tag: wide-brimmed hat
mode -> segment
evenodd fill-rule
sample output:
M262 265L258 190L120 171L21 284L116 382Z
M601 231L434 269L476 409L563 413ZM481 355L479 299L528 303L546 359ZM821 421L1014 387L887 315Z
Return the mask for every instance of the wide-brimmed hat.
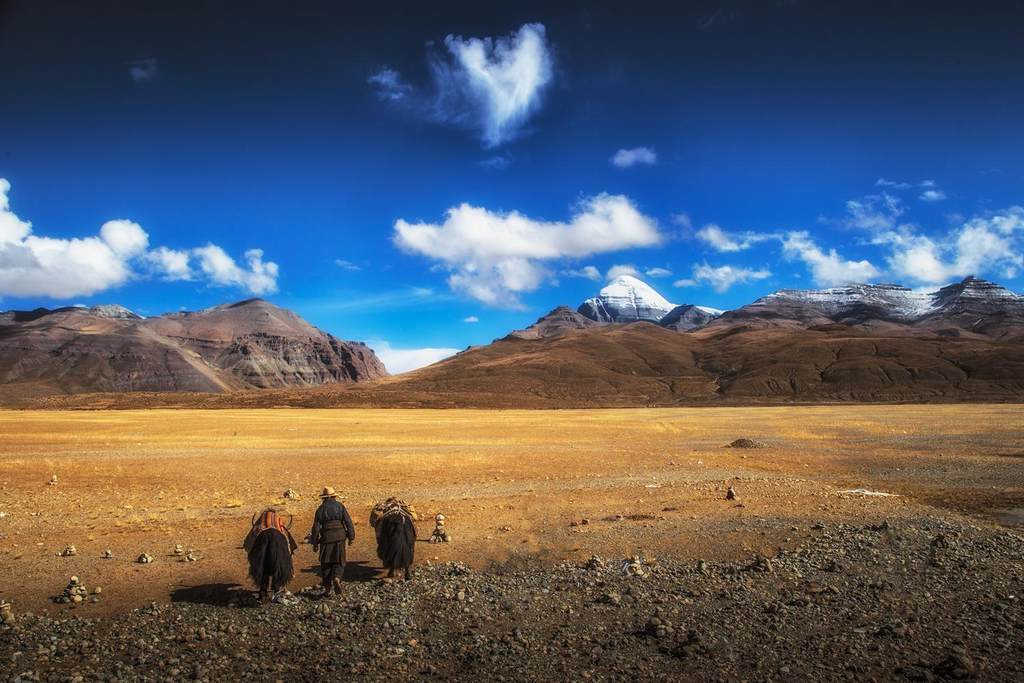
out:
M327 486L322 491L319 497L322 498L333 498L337 496L337 495L333 487Z

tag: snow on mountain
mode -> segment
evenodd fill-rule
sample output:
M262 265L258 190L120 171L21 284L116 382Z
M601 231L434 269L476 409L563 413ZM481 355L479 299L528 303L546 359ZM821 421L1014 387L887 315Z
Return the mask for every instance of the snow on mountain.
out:
M735 312L755 312L762 309L812 311L836 321L846 318L876 318L908 323L963 314L989 315L1000 314L1024 315L1024 297L996 284L971 276L960 282L938 289L913 289L893 284L858 284L819 290L804 290L784 289L763 297Z
M92 306L87 309L90 314L100 317L114 319L139 319L139 316L129 309L118 304L101 304Z
M676 307L650 286L633 276L623 275L614 279L601 289L597 297L588 299L578 308L578 312L587 317L600 322L608 322L621 323L642 320L657 322Z
M892 284L853 284L847 286L816 290L783 289L761 298L754 304L775 302L802 304L814 309L829 317L843 314L857 307L869 307L887 312L890 317L900 320L914 320L928 313L933 307L933 292L926 292Z

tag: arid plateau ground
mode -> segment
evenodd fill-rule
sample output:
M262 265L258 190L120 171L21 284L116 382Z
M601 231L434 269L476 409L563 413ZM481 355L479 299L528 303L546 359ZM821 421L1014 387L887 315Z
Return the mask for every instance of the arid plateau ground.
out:
M262 679L344 672L360 676L488 674L516 678L671 678L683 671L743 680L978 676L990 680L1018 680L1024 658L1021 594L1024 571L1024 407L1005 405L888 405L539 411L302 409L0 412L0 598L13 604L20 635L0 638L0 670L39 676L147 677L143 665L197 680L224 675ZM299 605L227 608L248 586L241 542L254 512L276 502L294 513L296 538L306 535L322 485L337 487L357 524L357 541L349 552L349 596ZM435 512L447 515L452 544L417 544L416 576L409 583L381 583L367 516L373 501L397 494L418 508L420 539L429 537ZM336 657L295 649L266 669L231 653L251 650L266 628L288 634L292 617L303 625L290 648L345 632ZM74 608L53 603L73 574L102 594ZM317 584L314 553L305 544L298 550L293 591ZM651 562L646 579L622 577L618 562L635 554ZM65 632L75 623L62 649L34 640ZM725 448L741 436L764 442L766 448ZM667 634L648 622L656 613L677 625ZM582 568L593 554L607 562L595 575ZM134 642L150 628L166 646ZM188 563L172 553L178 543L199 559ZM763 640L770 645L757 657L743 643ZM221 634L215 648L199 630ZM286 488L300 492L301 500L283 500ZM152 565L134 562L144 552L154 557ZM58 556L70 544L75 556Z

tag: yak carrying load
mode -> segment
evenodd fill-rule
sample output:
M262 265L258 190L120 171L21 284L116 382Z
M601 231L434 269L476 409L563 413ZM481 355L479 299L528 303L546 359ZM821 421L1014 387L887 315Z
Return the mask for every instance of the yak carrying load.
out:
M388 571L388 578L394 577L396 570L403 569L405 580L411 578L410 568L413 562L417 534L414 522L417 518L415 510L403 501L393 497L374 505L370 515L370 523L376 534L378 556Z

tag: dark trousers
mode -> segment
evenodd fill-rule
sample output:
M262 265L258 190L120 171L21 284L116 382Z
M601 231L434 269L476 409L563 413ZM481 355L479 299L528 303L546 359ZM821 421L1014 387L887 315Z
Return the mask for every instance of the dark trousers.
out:
M346 559L345 546L345 540L339 542L322 544L320 550L320 567L323 587L329 591L333 586L335 591L340 593L340 583L343 577Z

